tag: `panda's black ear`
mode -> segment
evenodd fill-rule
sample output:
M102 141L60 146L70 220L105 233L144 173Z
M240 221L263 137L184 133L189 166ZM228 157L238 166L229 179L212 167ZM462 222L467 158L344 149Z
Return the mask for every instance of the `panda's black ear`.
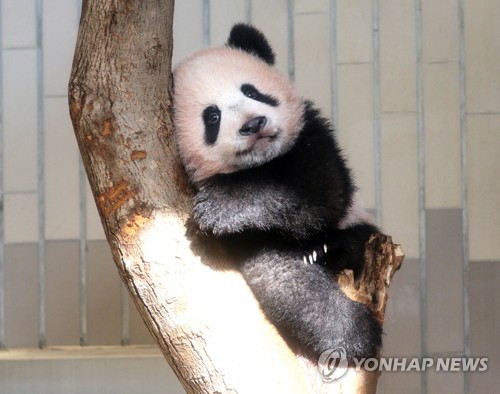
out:
M258 57L270 65L274 65L275 61L275 55L265 36L258 30L250 25L241 23L233 26L230 33L227 43L228 46L234 48L238 48Z

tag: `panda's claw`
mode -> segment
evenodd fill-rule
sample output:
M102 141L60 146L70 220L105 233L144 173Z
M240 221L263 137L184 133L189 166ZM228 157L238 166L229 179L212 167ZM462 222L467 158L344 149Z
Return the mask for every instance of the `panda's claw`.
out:
M326 264L325 260L328 250L327 244L325 242L321 248L321 244L317 247L313 249L309 252L307 251L304 253L303 260L305 264L313 264L318 263Z

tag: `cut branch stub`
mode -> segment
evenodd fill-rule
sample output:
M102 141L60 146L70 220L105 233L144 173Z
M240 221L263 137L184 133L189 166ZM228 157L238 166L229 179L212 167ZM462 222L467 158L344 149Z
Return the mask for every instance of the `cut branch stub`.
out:
M375 314L380 323L384 323L386 306L388 297L388 288L392 278L396 271L401 267L404 257L404 253L401 246L392 242L391 236L380 234L376 234L371 236L365 247L365 266L359 277L356 281L352 270L346 270L341 273L338 278L339 284L344 292L352 299L370 307Z

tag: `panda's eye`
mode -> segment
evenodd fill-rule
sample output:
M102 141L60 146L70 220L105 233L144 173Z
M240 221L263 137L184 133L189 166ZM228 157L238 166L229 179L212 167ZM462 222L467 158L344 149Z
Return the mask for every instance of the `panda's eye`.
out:
M252 99L256 99L257 97L258 96L256 91L254 90L249 90L245 92L245 96Z
M220 126L221 116L221 111L216 105L212 105L205 108L202 114L202 118L204 123L205 129L205 142L209 145L213 145L217 140L218 135Z
M214 105L206 108L205 109L202 116L204 121L205 125L209 126L213 126L218 124L220 121L221 117L221 113L218 107Z
M258 96L258 92L256 88L252 85L246 84L244 84L241 88L242 93L247 97L255 100Z
M211 112L210 112L208 116L208 124L214 125L214 124L218 123L218 122L220 118L219 113L215 111Z

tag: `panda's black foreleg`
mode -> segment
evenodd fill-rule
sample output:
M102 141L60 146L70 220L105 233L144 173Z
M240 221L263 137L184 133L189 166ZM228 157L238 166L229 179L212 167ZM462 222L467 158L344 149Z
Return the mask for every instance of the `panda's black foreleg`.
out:
M241 233L245 231L278 232L284 239L302 240L319 235L324 229L326 225L319 210L303 203L299 197L282 186L267 179L263 175L259 177L247 176L238 173L215 176L196 193L192 215L202 232L219 236L224 236Z
M331 272L322 266L303 263L301 250L282 250L264 249L241 263L241 272L254 293L268 319L299 343L305 350L317 357L326 350L344 347L348 361L358 358L375 356L381 345L381 326L366 306L351 300L340 290Z

